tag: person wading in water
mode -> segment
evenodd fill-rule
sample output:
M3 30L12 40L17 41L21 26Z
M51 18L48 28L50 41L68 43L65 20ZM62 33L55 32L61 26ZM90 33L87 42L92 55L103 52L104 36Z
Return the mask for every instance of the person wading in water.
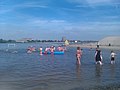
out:
M81 61L79 60L81 60L82 52L80 48L81 47L77 47L76 55L77 63L77 64L81 65Z

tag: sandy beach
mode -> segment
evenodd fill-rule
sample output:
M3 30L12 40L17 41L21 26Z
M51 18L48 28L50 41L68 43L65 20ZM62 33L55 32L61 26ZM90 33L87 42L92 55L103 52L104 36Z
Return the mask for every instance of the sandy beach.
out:
M82 48L97 48L97 44L96 43L92 43L80 44L76 44L78 43L69 45L69 47L78 47L78 46ZM107 49L116 50L120 50L120 46L109 46L102 45L98 46L102 49L102 48Z

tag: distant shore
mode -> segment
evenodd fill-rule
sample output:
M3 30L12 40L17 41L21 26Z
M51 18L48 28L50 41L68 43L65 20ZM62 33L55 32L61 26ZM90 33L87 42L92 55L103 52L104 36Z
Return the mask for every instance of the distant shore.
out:
M87 44L72 44L68 46L71 47L78 47L78 46L82 48L87 48L92 49L93 48L97 48L97 44L95 43L89 43L91 44L85 43ZM102 49L104 48L105 49L118 50L120 50L120 46L109 46L103 45L101 46L102 45L98 46Z

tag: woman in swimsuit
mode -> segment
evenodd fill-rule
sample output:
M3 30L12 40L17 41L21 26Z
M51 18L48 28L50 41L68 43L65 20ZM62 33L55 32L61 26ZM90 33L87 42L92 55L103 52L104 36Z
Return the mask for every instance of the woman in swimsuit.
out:
M81 64L80 60L82 55L82 51L81 51L80 47L77 47L76 55L77 63L77 64Z

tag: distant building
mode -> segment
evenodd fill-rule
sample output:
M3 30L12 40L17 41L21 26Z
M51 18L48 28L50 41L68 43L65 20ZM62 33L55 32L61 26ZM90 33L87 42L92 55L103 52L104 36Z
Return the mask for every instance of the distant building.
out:
M79 41L75 40L74 42L77 43Z
M32 41L32 38L23 38L15 41L17 42L24 43L30 41Z
M66 39L66 37L62 37L62 38L63 43Z
M116 46L120 46L120 36L113 36L111 37L107 37L99 41L100 46L101 45L103 45L112 46L110 45Z

